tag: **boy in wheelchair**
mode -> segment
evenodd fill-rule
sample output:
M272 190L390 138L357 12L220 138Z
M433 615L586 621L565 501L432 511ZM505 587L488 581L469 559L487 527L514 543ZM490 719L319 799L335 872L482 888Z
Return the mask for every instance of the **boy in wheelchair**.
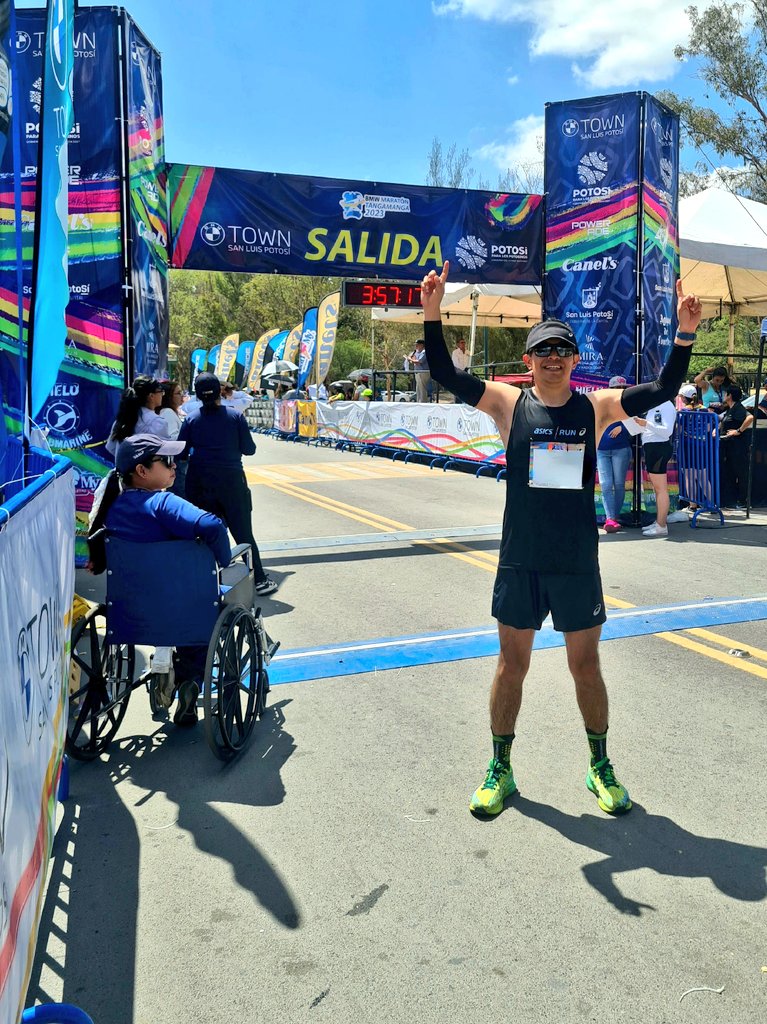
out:
M118 494L115 487L105 494L98 515L108 534L122 540L150 545L154 542L174 540L197 540L207 545L220 566L228 566L232 558L226 527L220 519L170 492L175 478L174 457L183 451L186 442L169 440L150 435L137 434L123 440L117 452L116 467L122 487ZM208 648L207 643L176 647L174 662L178 704L173 721L180 726L194 725L197 720L197 704ZM173 692L157 694L159 703L167 708L172 703ZM147 547L148 586L152 587L151 570L151 547ZM157 565L157 571L162 577L165 567ZM136 600L141 601L141 594L136 594Z

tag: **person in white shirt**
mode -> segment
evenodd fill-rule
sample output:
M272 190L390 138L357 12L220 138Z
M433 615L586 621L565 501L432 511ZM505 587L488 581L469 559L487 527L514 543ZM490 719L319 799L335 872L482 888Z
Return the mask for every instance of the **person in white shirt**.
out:
M170 439L168 424L158 413L165 391L159 380L146 376L140 375L134 379L132 386L125 389L122 396L115 420L105 447L115 459L119 445L126 437L138 434L148 434L163 438Z
M462 338L456 342L456 346L451 353L452 362L457 371L465 371L469 369L471 361L470 355L466 350L466 341ZM453 402L458 405L461 401L456 395Z
M254 401L253 397L246 392L235 390L233 384L226 382L222 382L221 387L221 404L233 408L237 411L243 413Z
M685 512L676 512L669 516L670 501L668 489L667 466L673 452L672 437L676 421L676 408L670 400L648 411L644 419L636 416L636 421L642 428L642 442L645 465L650 482L655 494L656 504L656 521L643 529L643 535L649 537L668 537L668 522L689 521Z
M182 390L178 382L172 381L165 384L165 389L159 415L166 422L171 440L177 440L183 421L187 414ZM188 460L180 460L176 467L176 475L171 489L173 493L183 498L185 494L185 483Z
M310 399L313 400L328 401L328 392L325 383L321 383L318 388L316 384L309 384L307 389Z

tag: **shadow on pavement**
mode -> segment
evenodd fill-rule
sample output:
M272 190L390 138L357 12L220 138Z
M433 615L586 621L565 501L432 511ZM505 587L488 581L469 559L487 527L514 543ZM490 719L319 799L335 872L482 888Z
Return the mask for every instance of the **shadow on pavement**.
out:
M639 903L622 894L614 880L616 875L644 868L672 877L709 878L719 891L730 898L750 902L757 902L767 898L767 849L716 838L699 836L685 830L667 817L650 814L636 802L628 815L613 818L585 814L575 817L550 806L531 801L519 795L515 798L512 809L553 829L572 842L606 855L605 859L583 866L582 870L587 882L621 913L640 917L643 910L656 910L651 906Z
M125 780L147 791L134 804L138 809L157 793L163 793L178 806L177 826L190 834L198 849L229 864L238 884L284 927L295 930L300 924L300 913L285 883L254 843L211 805L215 802L256 806L278 806L286 795L280 771L295 749L292 736L284 730L284 711L289 699L268 706L242 756L226 766L217 761L207 747L201 722L196 728L181 730L166 722L153 735L117 738L101 762L72 766L72 792L54 843L52 872L42 913L36 956L25 1005L59 999L79 1005L96 1020L112 1020L117 1006L120 1020L133 1021L141 843L137 819L115 789Z

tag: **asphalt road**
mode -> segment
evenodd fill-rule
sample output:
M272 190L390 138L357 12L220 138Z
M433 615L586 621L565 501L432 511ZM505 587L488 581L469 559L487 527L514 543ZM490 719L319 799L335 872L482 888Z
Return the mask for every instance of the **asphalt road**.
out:
M209 754L201 727L187 732L152 720L144 691L135 692L118 739L100 763L74 767L54 857L30 998L62 998L86 1009L97 1024L157 1024L241 1021L490 1024L499 1020L657 1024L764 1021L767 1010L765 724L767 672L767 587L763 582L765 518L729 520L727 528L673 526L667 542L627 532L600 541L603 578L615 638L602 643L602 662L611 697L610 754L635 803L632 813L617 820L603 815L583 783L589 754L561 647L548 645L534 654L513 752L520 793L495 821L477 822L466 809L490 756L487 697L493 667L490 601L505 487L489 480L263 439L249 466L256 533L280 590L264 604L269 630L283 644L274 679L303 678L275 686L251 746L239 762L224 768ZM390 538L411 531L440 531L440 537ZM551 545L568 543L565 523Z

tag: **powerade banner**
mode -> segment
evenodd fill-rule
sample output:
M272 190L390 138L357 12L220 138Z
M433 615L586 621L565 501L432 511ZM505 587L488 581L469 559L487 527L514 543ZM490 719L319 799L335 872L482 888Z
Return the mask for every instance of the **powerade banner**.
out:
M85 546L82 537L95 488L113 463L103 447L114 419L125 379L123 273L120 189L121 152L118 51L118 20L112 8L80 9L74 16L73 126L68 138L69 176L68 264L69 300L66 315L66 346L58 377L37 419L52 449L67 455L75 464L78 541L78 560L83 561ZM14 113L20 120L21 175L18 182L24 219L21 235L24 321L28 321L31 286L37 156L39 138L45 11L19 10L16 17L16 65L18 85L14 99ZM21 431L17 261L13 225L13 147L8 145L0 167L0 259L0 381L5 396L7 424L13 433Z
M546 269L544 296L545 316L569 322L578 340L581 358L577 373L596 383L606 381L615 374L633 381L635 374L634 358L636 337L639 151L641 98L637 92L546 105L545 115Z
M160 57L130 17L126 15L124 53L130 56L127 65L128 162L130 197L130 257L132 292L132 312L131 335L133 355L133 375L163 376L166 371L169 324L168 284L168 235L161 68Z
M67 333L65 314L68 303L68 137L73 127L73 99L72 95L74 0L48 0L48 5L40 109L39 167L36 215L38 219L37 250L34 255L32 301L32 345L29 355L29 408L32 418L36 417L55 383L65 350Z
M326 296L321 302L318 309L317 336L318 349L315 358L316 369L315 380L319 384L324 381L328 374L333 357L340 304L340 292L333 292Z
M655 379L666 359L676 331L676 305L675 284L679 272L678 208L679 134L679 118L650 95L645 97L645 121L643 167L643 238L642 283L643 335L642 375L645 380Z
M536 196L322 178L171 164L169 170L172 235L172 266L180 268L257 273L280 272L308 276L385 277L420 280L430 269L440 270L445 259L451 262L453 280L510 284L540 284L542 266L542 197Z
M214 372L221 381L226 381L235 362L239 345L239 333L229 335L225 338L219 347L219 351Z
M205 371L208 358L208 351L205 349L195 349L190 356L190 390L194 390L194 385L196 378L200 373Z
M237 352L235 368L235 377L234 382L236 388L241 388L243 383L247 381L254 354L256 341L246 341L240 343Z
M303 388L307 382L314 359L317 339L318 307L313 307L305 312L304 317L300 344L297 381L297 388Z

